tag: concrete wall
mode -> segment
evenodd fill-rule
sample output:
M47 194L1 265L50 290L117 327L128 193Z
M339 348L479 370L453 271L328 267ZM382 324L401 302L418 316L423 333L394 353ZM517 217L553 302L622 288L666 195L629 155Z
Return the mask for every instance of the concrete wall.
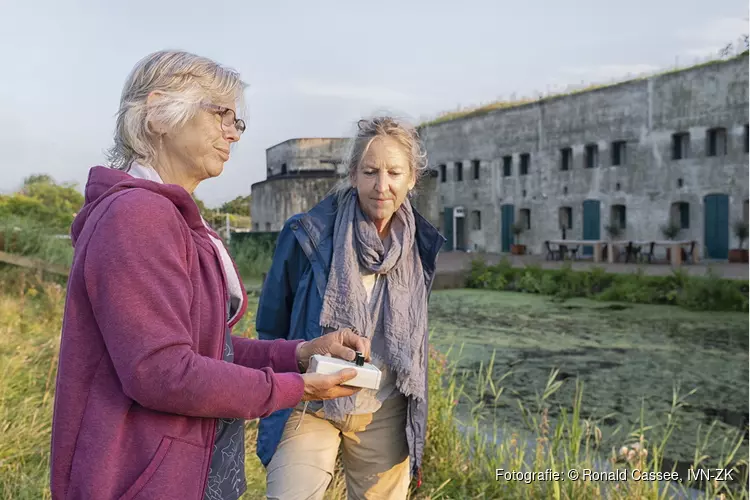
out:
M293 215L309 210L325 197L334 186L338 178L332 174L328 177L293 175L268 179L253 185L251 193L251 212L254 231L280 231L285 221Z
M531 228L520 237L533 253L541 253L544 240L561 238L558 215L559 207L572 207L573 225L566 235L568 239L582 239L582 201L592 198L601 202L601 239L607 239L604 227L609 224L612 205L626 206L626 227L619 239L664 239L659 228L668 222L675 202L690 203L690 225L677 237L704 242L703 196L716 193L728 194L730 205L730 222L743 218L748 192L748 161L746 129L748 122L748 59L746 55L736 59L519 106L428 126L421 131L433 169L445 165L447 180L438 179L439 208L463 206L468 217L473 210L481 211L481 230L472 230L471 219L466 219L464 248L496 252L501 250L501 204L513 204L518 222L520 209L531 210ZM707 130L713 127L726 127L728 139L726 155L706 156ZM690 133L688 158L672 159L672 134L685 131ZM612 142L627 141L624 165L612 166ZM585 168L585 145L597 144L599 161L595 168ZM573 148L572 163L568 171L561 170L561 148ZM521 153L530 153L528 175L520 175L519 160ZM502 157L512 156L512 174L504 177ZM463 181L456 181L456 162L463 163ZM479 161L479 179L474 179L472 161ZM730 248L737 244L730 228ZM442 217L438 226L444 231Z
M438 176L438 172L432 170L425 174L419 181L415 189L415 195L412 201L413 207L433 225L438 227L440 219L440 209L437 191Z
M284 164L288 173L295 173L301 171L336 171L336 167L340 168L349 143L349 139L343 138L303 138L299 139L291 139L274 146L266 150L267 177L282 175Z

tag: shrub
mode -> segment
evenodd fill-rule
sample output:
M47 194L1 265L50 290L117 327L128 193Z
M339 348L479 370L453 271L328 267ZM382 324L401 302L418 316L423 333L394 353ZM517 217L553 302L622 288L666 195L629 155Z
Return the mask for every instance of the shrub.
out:
M506 258L490 267L479 260L472 261L467 287L472 288L511 291L548 295L562 300L575 297L586 297L598 300L637 303L677 305L692 310L733 311L748 311L748 280L732 280L720 278L710 269L707 276L690 276L680 269L667 276L647 276L640 270L631 274L607 273L604 269L595 267L585 271L574 271L567 262L562 268L546 270L536 266L514 268Z

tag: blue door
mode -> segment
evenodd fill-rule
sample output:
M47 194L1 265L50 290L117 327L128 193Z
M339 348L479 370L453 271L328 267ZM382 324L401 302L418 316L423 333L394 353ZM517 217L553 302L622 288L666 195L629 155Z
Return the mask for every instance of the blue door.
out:
M510 204L501 205L501 252L510 252L511 246L513 242L513 235L514 213L515 212L514 205Z
M600 204L600 200L585 200L583 203L583 240L597 240L601 239ZM593 255L593 246L583 246L583 255Z
M443 234L447 241L445 242L444 247L445 251L453 251L453 207L446 207L444 210L444 229Z
M727 259L729 247L729 200L728 195L722 194L711 194L704 197L704 241L706 257L710 259Z

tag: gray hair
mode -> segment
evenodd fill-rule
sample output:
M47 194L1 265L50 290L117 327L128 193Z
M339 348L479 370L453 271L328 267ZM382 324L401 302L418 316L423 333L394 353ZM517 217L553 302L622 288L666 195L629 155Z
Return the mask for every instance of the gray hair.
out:
M409 159L411 171L417 184L428 168L427 155L417 129L406 121L390 116L380 116L372 118L359 120L357 124L357 133L352 141L345 163L347 170L347 175L334 187L333 192L337 197L340 204L351 188L361 162L374 139L378 137L390 137L396 140L404 149ZM409 197L413 196L414 192L410 192Z
M107 153L108 160L112 168L127 170L134 160L151 163L156 155L153 138L155 133L149 128L149 122L154 121L163 124L168 131L177 130L196 115L203 101L217 99L241 102L246 85L235 70L220 65L210 59L182 51L166 50L150 54L137 63L126 80L121 96L114 136L114 144ZM154 91L160 92L165 97L147 105L147 97Z

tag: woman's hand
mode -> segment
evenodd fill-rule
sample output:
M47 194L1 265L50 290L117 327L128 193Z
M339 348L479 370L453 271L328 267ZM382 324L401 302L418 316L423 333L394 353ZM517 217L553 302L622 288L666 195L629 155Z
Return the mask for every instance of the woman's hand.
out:
M357 373L355 369L347 368L335 373L330 374L312 373L304 373L302 376L304 383L304 395L301 401L314 401L331 399L350 396L358 392L361 388L344 386L341 384L356 377Z
M359 351L363 354L366 361L370 360L370 340L354 333L351 329L345 328L299 344L296 351L298 365L303 373L306 371L311 357L316 354L337 357L349 361L355 361L355 351Z

